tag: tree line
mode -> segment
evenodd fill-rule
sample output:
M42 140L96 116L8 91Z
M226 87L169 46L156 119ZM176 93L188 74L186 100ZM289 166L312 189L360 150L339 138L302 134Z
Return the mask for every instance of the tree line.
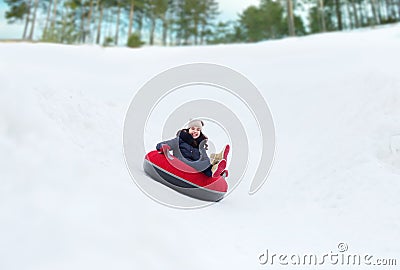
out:
M400 21L400 0L260 0L260 4L256 6L250 6L238 15L237 20L224 22L217 20L220 13L217 0L4 0L8 6L5 16L9 23L22 22L24 26L20 38L27 40L39 39L43 41L72 44L93 43L97 44L110 45L126 44L128 39L135 46L139 46L144 42L150 45L159 44L166 46L250 42L329 31L337 31L396 22Z

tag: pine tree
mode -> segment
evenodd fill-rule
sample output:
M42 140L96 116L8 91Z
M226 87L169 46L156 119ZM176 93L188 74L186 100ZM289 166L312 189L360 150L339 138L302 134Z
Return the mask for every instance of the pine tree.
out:
M14 23L18 21L21 21L25 19L25 25L22 37L25 40L28 27L30 21L31 1L31 0L27 1L23 0L5 0L5 2L9 7L9 11L8 9L5 13L5 18L7 19L8 23Z

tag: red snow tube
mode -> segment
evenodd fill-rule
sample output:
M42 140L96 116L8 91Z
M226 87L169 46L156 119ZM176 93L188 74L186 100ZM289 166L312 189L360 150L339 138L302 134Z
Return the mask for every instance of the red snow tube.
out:
M167 186L179 192L194 198L207 201L218 201L222 199L226 193L228 188L227 182L223 176L217 177L208 177L203 173L197 171L174 156L168 153L168 156L158 153L158 151L151 151L145 156L144 163L144 171L154 179Z

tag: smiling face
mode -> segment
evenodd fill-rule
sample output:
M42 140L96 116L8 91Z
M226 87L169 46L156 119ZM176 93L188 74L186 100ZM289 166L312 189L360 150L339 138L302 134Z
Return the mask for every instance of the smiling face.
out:
M195 139L196 139L200 136L201 130L201 128L199 127L193 126L195 127L190 127L189 130L189 134Z

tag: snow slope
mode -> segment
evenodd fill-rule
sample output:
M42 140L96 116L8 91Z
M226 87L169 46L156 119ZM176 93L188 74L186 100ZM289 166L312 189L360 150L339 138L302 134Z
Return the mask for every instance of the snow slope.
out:
M124 48L104 48L93 46L67 46L48 44L0 44L0 269L253 269L264 269L271 266L258 264L258 255L267 249L271 252L293 254L337 252L338 243L346 243L352 254L365 253L384 258L397 258L399 265L400 237L400 105L400 24L381 28L339 33L332 33L245 45L227 45L200 47L146 48L135 50ZM125 113L134 94L147 80L168 68L192 62L209 62L228 66L247 76L262 92L271 109L276 125L277 149L275 162L266 184L253 197L247 194L251 178L251 169L241 184L222 202L198 210L180 210L166 207L151 200L139 190L130 177L125 165L122 146L122 132ZM287 265L287 269L313 269L317 267ZM251 157L251 166L257 166L257 153ZM339 268L326 263L321 269Z

